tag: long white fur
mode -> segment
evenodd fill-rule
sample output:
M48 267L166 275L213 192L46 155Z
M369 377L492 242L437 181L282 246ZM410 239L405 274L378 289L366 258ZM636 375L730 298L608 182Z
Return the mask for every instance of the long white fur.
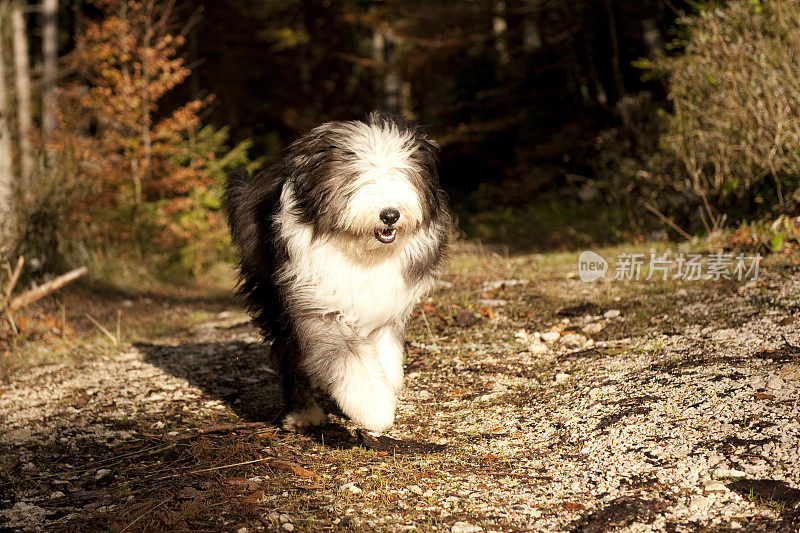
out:
M397 332L402 332L414 305L422 295L432 288L433 278L409 284L403 275L413 257L438 245L433 233L419 228L423 217L419 193L405 175L410 153L410 141L393 128L389 130L364 126L350 131L348 148L357 154L357 175L349 201L341 216L349 232L315 235L311 225L300 222L294 209L295 201L292 182L285 183L281 196L281 206L275 221L281 236L286 241L289 260L277 275L295 309L301 309L304 316L293 317L300 333L314 331L307 339L300 339L301 344L308 342L308 352L325 354L324 359L315 360L312 354L305 362L312 376L325 375L324 382L312 383L327 389L345 413L358 423L373 431L385 431L393 422L397 396L403 385L403 346ZM386 207L394 207L401 212L395 241L389 245L379 242L372 233L380 223L378 215ZM318 345L325 335L318 324L341 329L338 333L352 339L344 348L333 346L327 352ZM310 422L310 413L289 413L293 423Z

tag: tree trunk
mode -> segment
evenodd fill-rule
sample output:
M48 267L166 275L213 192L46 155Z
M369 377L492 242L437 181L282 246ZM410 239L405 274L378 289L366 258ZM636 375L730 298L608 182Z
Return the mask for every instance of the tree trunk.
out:
M616 96L618 101L625 93L625 88L620 63L620 58L618 37L615 16L613 10L613 4L612 0L606 0L606 7L608 19L611 50L611 59L613 74L617 92Z
M493 4L492 33L497 60L501 70L505 70L508 66L510 61L508 38L508 26L505 0L495 0Z
M655 58L664 54L664 49L663 40L655 18L646 18L641 21L643 38L648 50L648 57Z
M154 31L152 18L155 5L155 0L149 0L145 12L145 33L143 37L143 48L141 57L142 79L141 99L142 107L142 120L141 127L143 147L144 165L144 183L149 183L151 178L152 152L151 127L151 118L150 77L151 66L148 60ZM136 201L137 205L142 203L141 183L138 188Z
M16 225L16 216L13 198L13 172L12 159L11 126L9 118L11 114L10 100L8 90L2 46L0 49L0 255L7 253L13 248ZM0 39L2 35L6 13L4 7L0 5Z
M379 74L374 84L378 108L393 113L398 113L400 109L401 90L402 82L396 67L396 44L393 30L385 20L379 20L373 30L372 45L372 58L379 67Z
M543 43L537 15L536 7L532 6L527 6L523 14L522 27L522 43L523 51L529 54L541 48Z
M42 122L43 131L45 140L49 140L56 127L56 112L57 108L55 90L58 73L57 59L58 55L58 44L57 39L58 25L57 21L58 7L58 0L43 0L42 5L43 27L43 79L42 102L43 107Z
M26 199L30 198L32 191L32 179L34 163L32 136L31 87L27 34L27 29L23 12L23 5L19 2L15 2L12 8L12 28L17 106L21 177L21 187L23 195Z

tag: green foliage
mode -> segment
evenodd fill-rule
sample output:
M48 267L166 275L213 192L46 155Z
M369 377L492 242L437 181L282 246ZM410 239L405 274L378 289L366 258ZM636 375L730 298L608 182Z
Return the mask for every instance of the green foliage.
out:
M188 192L186 200L176 208L174 200L158 200L149 206L150 216L142 219L150 221L150 230L157 233L165 226L173 227L178 241L160 251L164 265L172 274L191 273L195 278L221 260L230 261L234 258L227 229L221 209L226 176L229 171L242 167L252 172L261 167L261 159L250 161L247 153L253 143L249 140L242 141L232 148L228 148L229 127L217 129L209 125L188 132L178 144L172 158L172 163L179 167L195 169L199 174L208 177L208 184L196 187Z

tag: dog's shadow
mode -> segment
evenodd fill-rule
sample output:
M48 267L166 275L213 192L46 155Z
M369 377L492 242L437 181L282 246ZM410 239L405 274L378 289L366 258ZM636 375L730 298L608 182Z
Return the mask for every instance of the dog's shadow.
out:
M281 378L270 365L267 354L270 347L260 342L248 342L240 340L224 340L207 342L186 342L175 344L161 344L139 343L134 346L143 354L144 361L158 367L171 375L185 380L201 390L207 396L224 402L245 422L259 422L278 427L285 412L282 394ZM306 434L314 440L331 448L350 448L359 445L359 439L340 424L330 423L325 426L311 430ZM339 409L332 403L323 399L323 406L327 411L336 413Z

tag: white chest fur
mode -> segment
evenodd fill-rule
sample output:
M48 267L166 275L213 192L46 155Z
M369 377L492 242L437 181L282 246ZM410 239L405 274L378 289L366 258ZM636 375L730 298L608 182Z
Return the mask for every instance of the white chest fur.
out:
M378 328L404 320L419 296L421 287L409 287L403 275L406 240L399 234L396 241L384 249L364 250L363 237L313 236L313 228L297 221L284 204L278 219L282 235L286 239L289 261L280 274L281 282L289 286L289 298L306 312L335 315L348 324L360 335L365 337Z

